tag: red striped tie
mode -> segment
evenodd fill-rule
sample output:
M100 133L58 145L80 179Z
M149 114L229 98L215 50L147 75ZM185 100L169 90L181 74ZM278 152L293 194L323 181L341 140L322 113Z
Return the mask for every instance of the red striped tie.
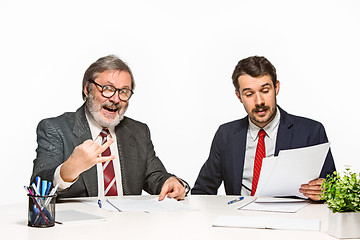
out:
M113 160L105 162L102 163L103 167L104 183L104 195L107 196L117 196L117 191L115 175ZM106 143L109 133L108 129L102 129L101 133L100 134L102 138L102 144ZM100 155L105 157L110 156L111 154L110 148L109 147Z
M262 129L260 129L258 135L259 137L256 152L255 158L253 175L252 186L251 196L255 196L254 195L256 191L259 178L262 164L262 161L265 156L265 145L264 138L266 134L266 132Z

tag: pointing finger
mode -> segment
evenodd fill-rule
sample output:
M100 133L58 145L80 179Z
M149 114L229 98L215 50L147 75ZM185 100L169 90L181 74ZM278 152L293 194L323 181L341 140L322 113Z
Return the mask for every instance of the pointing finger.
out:
M161 201L164 199L168 191L168 189L167 185L164 185L159 195L159 196L158 200Z
M102 145L96 150L96 154L99 155L105 151L114 141L114 140L113 138L109 139L107 139L109 140Z
M98 157L97 159L97 163L100 163L113 160L115 159L115 156L113 155L105 157Z

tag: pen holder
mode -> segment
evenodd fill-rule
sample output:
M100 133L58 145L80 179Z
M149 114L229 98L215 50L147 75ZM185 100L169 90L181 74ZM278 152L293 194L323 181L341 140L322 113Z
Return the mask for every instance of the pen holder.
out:
M35 196L28 194L29 199L28 214L28 226L35 227L51 227L55 225L55 206L56 194L54 195L40 196Z

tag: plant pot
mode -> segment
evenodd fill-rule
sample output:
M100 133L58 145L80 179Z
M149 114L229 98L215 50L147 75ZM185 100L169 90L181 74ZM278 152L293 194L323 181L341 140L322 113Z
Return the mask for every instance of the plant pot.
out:
M360 238L360 212L341 212L333 213L329 208L328 229L328 234L338 238Z

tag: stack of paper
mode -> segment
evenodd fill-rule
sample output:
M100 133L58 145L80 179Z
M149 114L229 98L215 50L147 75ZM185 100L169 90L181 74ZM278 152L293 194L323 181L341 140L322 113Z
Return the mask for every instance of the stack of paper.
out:
M55 222L60 224L75 223L80 223L97 221L104 220L107 218L100 216L88 213L82 212L75 210L63 210L61 211L56 211L56 218Z
M101 208L111 211L131 211L152 212L175 211L182 211L197 210L185 204L184 203L173 199L166 198L162 201L158 201L158 196L150 199L134 199L124 198L118 197L120 198L103 199L101 202ZM84 202L98 207L98 202L94 200L95 201L84 201Z
M308 200L302 199L278 198L256 198L255 200L246 205L240 207L239 210L254 210L259 211L280 212L284 212L293 213L310 204Z
M299 230L309 230L320 231L320 220L316 219L300 219L282 218L270 217L248 216L220 216L216 218L212 226L215 227L231 227L248 228L271 229Z
M310 181L319 177L323 165L327 154L329 150L330 143L325 143L314 146L280 151L278 157L272 157L264 158L262 164L261 171L255 196L262 197L296 196L304 198L303 194L299 192L299 189L302 184L306 184Z

